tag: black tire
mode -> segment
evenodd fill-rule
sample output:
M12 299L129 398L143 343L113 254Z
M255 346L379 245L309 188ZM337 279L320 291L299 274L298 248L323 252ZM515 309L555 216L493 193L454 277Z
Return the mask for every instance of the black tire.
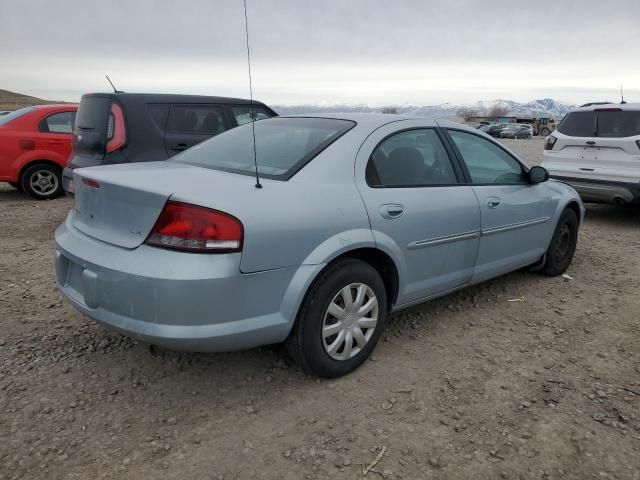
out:
M551 134L551 130L550 130L547 128L543 128L540 133L540 136L546 137Z
M383 330L387 314L387 302L385 286L378 272L371 265L359 260L347 258L336 262L324 271L311 286L301 306L293 328L285 343L288 353L308 373L327 378L340 377L353 371L367 359L375 347ZM349 359L339 360L332 358L325 347L322 330L329 306L344 288L355 283L362 283L373 291L378 303L377 322L369 339L360 350ZM355 339L352 344L356 344Z
M60 168L56 166L48 164L41 163L32 165L25 169L20 179L20 185L23 191L27 193L34 198L40 200L46 200L55 198L61 195L63 191L62 186L62 173Z
M552 276L558 276L565 272L571 262L575 252L576 248L578 232L578 219L573 209L567 208L561 215L557 224L551 241L545 256L545 262L541 270L545 275Z
M22 188L20 184L19 183L15 183L11 182L9 184L14 188L18 190L18 191L22 191Z

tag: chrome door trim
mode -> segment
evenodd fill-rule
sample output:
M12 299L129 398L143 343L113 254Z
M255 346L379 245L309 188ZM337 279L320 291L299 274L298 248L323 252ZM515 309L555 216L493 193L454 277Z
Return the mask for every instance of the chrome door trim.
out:
M519 222L507 225L482 230L482 235L490 235L503 232L514 230L544 223L550 220L550 217L541 217L541 218Z
M436 238L417 241L411 243L406 247L409 249L417 249L424 248L437 245L441 245L447 243L460 241L480 237L481 233L480 231L472 231L459 234L455 234Z

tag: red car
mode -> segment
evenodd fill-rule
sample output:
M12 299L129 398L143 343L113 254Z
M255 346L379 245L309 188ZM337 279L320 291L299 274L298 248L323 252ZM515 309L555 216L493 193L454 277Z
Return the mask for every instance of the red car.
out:
M44 105L20 109L0 117L0 182L6 182L38 199L49 199L62 194L62 170L66 165L72 149L72 134L77 105Z

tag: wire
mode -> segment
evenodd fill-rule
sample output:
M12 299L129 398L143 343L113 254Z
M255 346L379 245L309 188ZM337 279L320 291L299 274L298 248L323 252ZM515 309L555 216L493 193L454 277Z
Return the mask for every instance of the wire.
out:
M247 7L246 0L243 0L245 24L245 31L247 55L248 72L249 80L250 99L251 117L252 129L253 145L254 161L256 182L255 187L259 189L262 188L259 177L257 161L256 141L255 132L255 118L254 113L255 111L254 106L252 84L251 63L250 56L249 33L248 28Z

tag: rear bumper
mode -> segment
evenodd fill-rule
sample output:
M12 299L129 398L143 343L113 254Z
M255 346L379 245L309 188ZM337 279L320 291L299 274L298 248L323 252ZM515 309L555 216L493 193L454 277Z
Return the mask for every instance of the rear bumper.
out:
M579 194L583 202L604 203L618 205L629 203L636 203L640 202L640 183L636 183L618 182L605 180L587 179L555 175L551 172L551 178L571 185Z
M217 255L184 253L160 249L144 245L131 250L109 245L84 235L66 222L55 233L55 261L57 285L64 296L76 309L102 324L137 339L173 349L206 352L238 350L284 341L294 320L281 312L285 293L295 273L296 268L286 268L251 274L242 274L239 269L240 254Z

